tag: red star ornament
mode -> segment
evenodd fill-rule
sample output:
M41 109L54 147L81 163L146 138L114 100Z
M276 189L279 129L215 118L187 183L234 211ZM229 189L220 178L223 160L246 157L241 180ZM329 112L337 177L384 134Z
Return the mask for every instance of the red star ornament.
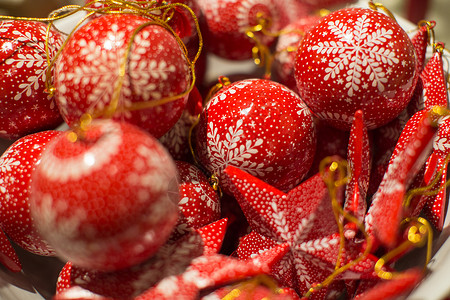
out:
M424 178L424 185L430 185L431 181L436 179L439 171L441 171L440 178L431 189L435 190L439 189L437 195L424 196L419 201L419 203L424 205L424 213L429 221L433 224L435 228L441 231L443 228L446 210L447 196L447 192L446 187L447 183L448 171L446 166L448 157L450 153L450 117L446 116L440 120L439 129L434 141L433 148L433 152L427 162ZM419 214L422 207L418 207L414 212L415 216Z
M264 281L258 280L258 276L232 285L228 285L224 287L218 289L200 298L203 300L212 300L227 299L227 297L233 297L233 300L259 300L263 299L280 300L284 299L287 300L300 300L300 298L297 294L293 289L286 288L282 289L278 287L269 286L265 285Z
M84 290L103 297L107 297L123 299L131 299L138 296L150 287L154 285L165 277L176 275L184 271L193 259L202 255L213 255L219 252L224 237L227 221L224 219L203 227L175 241L170 241L162 246L160 250L151 258L143 263L130 268L113 272L105 272L88 270L75 266L69 261L62 270L58 279L57 286L57 293L60 294L71 288L78 287L80 291Z
M411 41L414 47L416 54L417 68L418 72L422 72L425 65L426 53L427 48L431 37L428 32L434 28L436 24L433 20L430 22L423 22L418 25L418 30L411 39Z
M447 84L444 73L443 64L442 51L436 51L427 63L420 76L423 82L423 90L425 109L430 109L434 106L448 107ZM441 44L442 48L444 46Z
M358 289L353 299L356 300L387 300L402 299L406 295L413 290L416 285L420 282L423 277L423 271L416 269L411 269L401 273L398 277L388 280L380 282L374 286L368 285L368 289L364 289L364 286Z
M268 274L272 265L285 255L289 247L287 244L281 244L274 248L263 252L256 256L247 260L240 260L233 257L218 254L198 257L194 259L186 270L181 275L167 277L151 288L136 298L136 300L165 299L173 299L175 298L187 300L192 299L197 299L199 292L207 288L218 287L250 277L262 274Z
M367 128L364 124L363 112L359 110L355 112L352 124L349 141L347 159L350 171L350 176L349 181L346 187L345 196L344 210L354 216L361 222L363 222L367 207L366 202L366 197L369 183L370 173L371 152ZM356 234L357 226L348 224L351 228L345 233L353 236Z
M365 218L366 231L375 237L376 241L390 248L394 247L398 240L399 228L400 223L405 214L403 207L403 202L405 194L414 177L418 172L429 156L431 151L433 137L438 128L433 123L429 111L420 111L413 116L407 123L389 163L387 170L377 191L373 197L372 202Z
M387 124L373 130L371 132L373 147L373 158L368 191L368 195L373 195L377 190L387 168L391 157L397 144L399 138L404 128L410 117L406 109L399 114L399 116Z
M282 286L294 288L299 295L303 295L316 283L320 283L333 273L339 250L340 236L329 197L327 188L320 175L314 176L286 194L250 175L230 165L225 171L233 184L233 193L241 206L252 229L251 233L241 238L237 253L240 258L246 258L276 246L281 243L289 244L290 250L283 259L272 267L272 273ZM371 262L366 266L368 259L351 269L360 274L373 268L373 261L370 257ZM344 262L351 257L358 257L352 251L361 252L354 248L350 247L344 251ZM331 286L329 288L320 290L313 295L320 297L333 290Z
M46 91L46 83L48 79L48 60L53 58L61 46L64 40L63 36L51 27L48 33L48 52L46 48L47 25L45 23L29 21L0 21L0 80L2 84L0 91L0 138L4 138L14 140L31 133L55 128L63 122L53 98Z

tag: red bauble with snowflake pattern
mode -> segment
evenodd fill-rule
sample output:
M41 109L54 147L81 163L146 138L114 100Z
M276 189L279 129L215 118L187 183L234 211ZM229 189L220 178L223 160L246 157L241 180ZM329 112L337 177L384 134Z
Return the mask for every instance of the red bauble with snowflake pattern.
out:
M189 163L181 161L176 161L175 163L177 167L179 177L180 199L178 204L180 212L179 219L173 234L172 237L182 235L218 220L221 215L220 202L218 194L212 187L207 178L197 167Z
M245 34L250 28L261 23L262 18L267 21L269 25L266 29L273 32L277 32L281 26L280 14L274 0L197 0L205 19L206 26L205 35L207 43L206 46L209 51L223 58L237 60L248 59L252 57L252 48L257 44ZM274 36L266 35L256 32L255 36L264 45L269 45L275 41Z
M295 67L295 75L299 92L302 98L308 105L315 115L336 127L349 130L355 110L363 110L366 126L371 129L381 126L393 119L407 106L415 87L418 77L416 70L416 61L414 47L406 33L393 19L382 13L370 9L350 8L334 12L323 18L319 24L309 31L299 46Z
M29 195L31 186L31 177L34 170L40 159L42 153L49 142L62 133L58 131L45 131L28 135L19 139L14 143L4 152L0 158L0 227L14 242L23 248L35 254L49 256L55 254L53 249L49 245L41 236L36 228L30 215Z
M175 37L162 26L151 24L151 20L140 16L128 14L109 14L94 19L74 33L61 53L55 68L55 82L57 103L66 122L71 126L76 125L84 113L88 113L96 117L113 116L114 119L125 120L149 132L156 137L160 137L174 125L181 115L187 99L187 94L165 104L158 103L149 108L145 106L163 99L180 95L187 91L191 83L191 73L185 56Z
M178 216L178 188L176 167L170 156L157 140L147 133L128 123L109 120L97 120L81 132L69 131L54 139L42 154L40 162L33 173L30 198L31 212L38 230L55 250L57 255L87 269L112 270L128 267L144 260L156 252L167 239L175 224ZM77 134L77 140L73 141L74 134Z
M294 22L290 23L282 29L282 33L279 37L276 44L273 67L274 75L277 81L285 85L291 89L297 92L296 82L294 72L294 67L296 59L296 52L300 42L306 34L307 31L320 21L321 17L318 15L309 15L296 19Z
M35 132L57 128L63 121L53 98L46 91L46 82L48 78L48 63L55 55L61 46L64 39L61 34L50 27L48 38L46 37L47 25L41 22L27 21L0 21L0 80L2 88L0 88L0 137L13 140ZM48 51L45 49L48 44Z
M298 95L281 84L269 80L255 79L249 79L236 82L225 87L214 95L201 114L199 123L197 127L196 148L199 163L203 165L210 173L216 175L224 192L229 193L229 187L223 172L226 167L231 165L246 171L271 184L283 190L288 190L297 185L308 171L313 161L316 143L315 128L311 114L308 108Z

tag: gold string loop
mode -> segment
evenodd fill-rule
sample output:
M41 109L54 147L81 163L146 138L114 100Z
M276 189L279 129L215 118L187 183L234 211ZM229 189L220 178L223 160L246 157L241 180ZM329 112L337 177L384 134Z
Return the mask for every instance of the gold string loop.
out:
M396 22L398 22L397 21L393 13L381 3L375 2L374 2L371 0L370 0L368 4L370 9L375 10L373 11L377 11L380 9L387 15Z
M283 294L284 292L277 284L274 279L266 275L259 275L255 277L245 281L239 283L227 294L221 300L233 300L239 298L244 292L248 292L248 295L252 295L258 286L262 285L266 287L273 293L277 295Z
M196 157L196 156L193 145L193 136L195 127L197 126L200 120L200 115L198 115L196 119L190 127L189 129L188 136L188 141L189 149L195 165L199 165L199 163Z
M385 264L412 247L423 247L426 243L427 247L426 260L424 266L424 271L431 259L433 234L432 227L426 219L420 217L418 218L407 218L402 221L402 225L407 225L407 239L396 248L390 251L378 260L375 265L374 270L381 279L389 280L401 277L403 273L397 272L391 272L382 270Z
M417 196L430 196L437 195L441 191L449 186L450 186L450 178L445 183L436 188L434 188L436 185L442 178L444 170L446 169L450 161L450 153L448 153L445 158L444 162L428 185L421 187L415 188L408 191L403 202L403 207L408 208L411 203L413 198Z
M289 33L297 33L303 35L305 32L296 29L290 30L271 31L270 29L272 26L272 20L264 14L262 12L258 12L256 16L257 24L246 29L245 32L248 37L256 44L252 49L252 58L254 62L257 66L265 68L265 72L264 77L270 79L271 75L271 71L273 62L276 56L280 51L272 53L268 46L262 42L260 37L258 37L256 33L266 36L276 38ZM298 50L294 47L288 47L290 52Z
M432 43L433 48L433 52L437 52L441 54L443 54L445 49L445 44L442 42Z
M435 43L435 33L434 29L436 25L436 23L437 22L433 21L422 20L418 22L418 27L420 28L424 26L426 27L427 33L428 45L434 45Z
M228 77L224 76L219 76L218 81L209 91L203 102L203 106L207 106L206 105L216 93L224 87L230 85L231 83L230 79Z
M372 248L373 242L366 231L363 223L359 219L345 211L337 200L336 196L337 192L336 188L347 184L350 177L350 173L347 162L344 160L336 160L335 157L327 157L320 162L319 171L327 186L332 203L333 210L339 230L340 238L340 246L334 272L327 277L323 282L313 284L311 288L302 297L309 298L314 293L323 288L331 284L335 278L360 262L368 256ZM343 265L341 263L343 252L345 246L344 225L344 220L354 223L365 237L366 244L363 253L356 258Z
M223 193L221 188L220 185L219 177L215 174L212 174L209 179L211 187L217 192L220 198L223 196Z
M143 1L137 4L135 1L115 0L94 0L83 6L75 5L65 6L54 11L46 18L31 18L7 16L0 16L0 19L29 21L48 22L46 34L45 50L47 57L47 65L45 85L45 91L52 96L57 92L53 84L53 68L58 58L74 33L82 24L95 14L134 14L149 19L149 22L141 25L133 32L121 62L119 73L119 78L116 84L111 102L103 111L88 111L87 113L91 118L106 117L111 117L117 112L141 110L158 106L177 100L186 96L191 92L194 87L196 81L195 72L195 65L201 53L203 46L203 42L198 19L190 7L182 3L173 3L169 4L165 1ZM163 27L173 35L181 49L189 67L192 79L188 88L179 94L163 98L158 100L148 101L136 102L126 107L119 107L119 98L126 74L126 70L134 39L139 32L149 25L157 25ZM188 51L183 41L176 33L172 27L168 25L168 21L172 19L177 9L187 11L194 23L199 42L197 52L192 61L189 57ZM50 58L49 40L50 30L54 26L54 22L73 15L81 11L87 12L85 16L81 18L68 35L62 45L54 56ZM74 127L81 128L84 126L79 124ZM98 3L100 7L93 7ZM80 124L84 120L79 120Z

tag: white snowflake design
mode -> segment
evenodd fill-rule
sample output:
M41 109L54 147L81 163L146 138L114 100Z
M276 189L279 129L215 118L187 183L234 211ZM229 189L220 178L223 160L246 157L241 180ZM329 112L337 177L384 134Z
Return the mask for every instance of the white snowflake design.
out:
M444 136L441 134L437 134L434 139L433 147L435 150L439 150L445 152L447 152L450 147L450 140L444 134ZM449 118L450 120L450 116L444 116L446 117L442 117L438 120L438 124L442 127L445 128L447 122L446 122Z
M270 204L272 214L273 224L280 237L279 238L270 233L269 237L278 241L278 243L286 242L290 245L292 257L297 277L298 280L304 284L308 289L311 285L311 279L308 268L305 264L307 261L316 265L320 265L320 269L330 269L330 267L325 263L313 256L317 252L332 248L339 243L339 240L335 238L325 237L319 237L316 239L309 240L307 236L312 229L311 224L316 215L313 213L304 218L299 223L293 235L289 227L289 221L286 217L284 211L279 209L275 203ZM287 272L292 267L289 259L286 257L280 261L279 268L280 274Z
M3 172L11 172L13 167L20 165L20 161L13 159L15 158L9 158L3 157L1 158L0 159L0 171Z
M89 105L87 111L102 111L109 105L112 99L117 98L119 107L129 107L132 103L132 94L142 97L145 101L162 98L161 87L157 84L150 81L154 79L164 81L177 71L175 66L169 64L163 60L141 59L146 54L151 45L150 31L142 31L133 38L133 50L129 57L125 55L127 39L124 32L114 23L110 29L105 47L111 47L111 51L105 51L93 40L80 39L78 44L81 48L80 54L84 56L86 63L75 66L72 72L63 72L64 64L60 63L57 66L57 79L60 83L58 99L63 105L63 109L67 109L66 105L68 101L64 96L69 89L65 86L66 82L83 86L92 84L93 90L85 95L79 92L75 97L86 98ZM126 59L130 71L124 77L120 76L122 65ZM131 118L131 113L125 110L122 114L127 118ZM134 29L132 23L127 30Z
M236 93L238 89L243 89L247 86L252 84L255 80L251 79L247 80L244 80L236 82L238 83L233 83L233 85L229 87L226 91L221 93L217 93L206 105L205 109L207 110L212 106L216 105L219 101L222 101L226 99L228 94L232 95Z
M199 197L200 200L208 207L215 212L219 212L220 211L220 207L218 202L211 198L200 183L200 181L199 177L201 173L199 170L192 166L190 166L189 169L189 178L191 178L191 183L193 183L189 186L191 187L198 193ZM190 197L184 197L179 201L178 205L183 205L187 203L190 199Z
M342 71L346 72L344 76L346 81L347 96L352 97L354 93L360 90L360 85L363 86L362 79L363 74L369 75L370 84L380 92L385 91L385 85L388 81L387 74L383 68L383 64L387 64L391 67L401 61L395 56L395 52L383 46L386 41L392 37L393 30L382 27L371 33L367 31L370 26L371 20L367 15L363 15L356 20L354 28L348 26L338 20L329 22L328 27L332 34L340 40L320 42L310 48L320 54L337 54L338 56L329 61L328 66L325 70L326 74L323 79L326 81L330 79L335 79Z
M2 21L4 22L0 22L0 33L4 33L8 31L9 29L9 27L13 26L13 22L11 21Z
M234 165L254 176L265 176L266 173L273 171L273 167L265 167L263 163L256 163L251 160L252 156L258 153L258 148L263 145L264 139L246 140L244 144L238 145L244 132L242 128L243 120L238 120L235 126L231 126L229 127L224 140L222 140L217 128L212 121L208 125L209 127L207 135L208 143L208 155L211 159L210 167L214 173L219 174L229 165Z
M41 88L47 79L46 75L48 66L47 56L45 46L45 42L29 32L24 32L17 30L13 30L13 34L17 36L16 40L26 44L34 49L34 53L30 53L24 54L19 52L17 56L8 58L5 62L8 65L14 65L15 69L25 68L34 69L34 74L27 77L26 81L19 83L19 87L20 91L14 96L14 100L18 101L25 95L28 97L35 91ZM54 57L57 51L62 46L62 40L58 38L50 32L48 43L49 54L50 58ZM5 32L7 27L13 24L11 23L1 23L0 28L0 33ZM44 25L39 28L39 34L44 37L46 36L46 29ZM51 99L50 94L47 99Z

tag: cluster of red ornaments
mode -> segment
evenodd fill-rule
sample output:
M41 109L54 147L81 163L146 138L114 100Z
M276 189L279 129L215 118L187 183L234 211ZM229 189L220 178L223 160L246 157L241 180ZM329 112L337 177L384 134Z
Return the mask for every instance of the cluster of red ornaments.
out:
M56 256L65 263L56 284L55 299L298 299L384 299L409 293L425 275L415 267L398 273L393 265L402 255L383 259L401 248L403 255L431 235L431 225L440 232L444 222L450 125L447 89L443 67L443 44L436 43L432 58L424 59L434 22L424 22L411 37L390 16L372 9L344 8L322 17L313 13L317 8L347 1L246 0L176 0L170 1L86 1L87 20L72 32L62 33L49 24L32 21L0 20L0 137L12 141L0 159L0 262L13 273L21 270L21 261L14 248L18 246L38 256ZM213 89L204 77L207 66L206 54L228 60L241 60L263 55L271 72L260 78L245 74L245 79L231 82L224 76ZM62 123L70 129L57 129Z

